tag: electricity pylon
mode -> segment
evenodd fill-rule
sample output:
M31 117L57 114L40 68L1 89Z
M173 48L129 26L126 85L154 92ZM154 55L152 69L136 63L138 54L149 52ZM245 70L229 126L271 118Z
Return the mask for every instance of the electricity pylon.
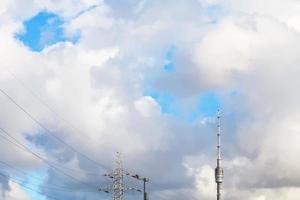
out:
M130 190L141 192L141 190L137 188L131 187L126 186L124 183L124 176L126 176L131 175L123 169L121 154L118 152L117 151L114 169L113 171L107 174L104 174L104 176L106 176L112 179L112 185L111 185L107 187L101 188L98 190L101 191L108 193L112 193L113 195L113 200L124 200L124 192Z

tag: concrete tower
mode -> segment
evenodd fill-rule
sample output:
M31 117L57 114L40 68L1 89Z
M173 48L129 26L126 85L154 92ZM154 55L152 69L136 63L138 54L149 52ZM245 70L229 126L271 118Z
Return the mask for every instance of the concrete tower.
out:
M223 169L221 163L221 136L220 119L220 113L218 110L217 119L217 160L216 158L217 163L216 163L217 165L215 169L215 181L217 185L217 200L222 200L222 196L221 192L222 188L222 184L224 175Z

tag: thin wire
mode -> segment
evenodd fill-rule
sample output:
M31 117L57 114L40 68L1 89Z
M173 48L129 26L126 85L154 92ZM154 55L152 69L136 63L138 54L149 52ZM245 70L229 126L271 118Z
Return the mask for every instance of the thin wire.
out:
M48 198L55 200L60 200L56 198L48 195L46 195L39 191L30 187L29 187L26 185L22 183L20 183L12 178L12 177L6 175L0 172L0 176L1 176L7 179L7 180L11 180L12 182L16 183L24 188L25 188L32 191L36 193L47 197Z
M20 173L18 174L22 174L26 176L27 178L29 175L29 174L23 170L20 169L13 166L14 165L9 164L6 162L0 160L0 162L2 165L14 170L15 171ZM71 191L75 190L71 188L67 188L63 186L54 185L54 187L52 183L52 186L48 188L55 188L59 190L65 190ZM44 181L44 179L31 175L30 174L30 178L33 179L37 180L38 181ZM81 191L84 192L91 192L89 191Z
M1 134L0 133L0 137L4 139L22 150L27 152L44 162L52 169L59 172L69 178L81 184L82 184L86 185L90 187L92 186L88 184L83 182L80 180L66 173L60 169L51 164L48 160L37 154L31 150L25 145L9 134L7 131L0 127L0 130L6 135L10 138L11 139L9 139L5 137ZM93 185L92 187L94 187Z
M26 149L18 144L7 138L0 134L0 137L4 139L17 147L26 152L29 153L39 159L44 162L52 169L59 172L65 176L66 176L74 181L78 182L82 184L86 184L82 182L76 178L70 175L59 169L54 166L51 165L50 162L45 159L37 154L27 149Z
M87 174L95 176L103 176L103 174L101 174L94 172L90 172L78 169L76 169L64 166L58 163L52 162L51 162L53 165L59 168L72 171L76 172L80 172L84 171L85 174Z
M37 124L43 129L50 135L57 140L66 146L74 152L75 152L88 160L93 163L107 170L109 169L109 168L102 164L92 159L86 155L77 150L73 147L58 137L53 133L39 121L34 117L26 110L19 104L9 95L4 90L0 88L0 92L4 95L15 105L22 111L33 121Z
M32 120L49 133L54 138L70 148L73 151L79 154L95 164L107 170L109 170L109 168L102 164L94 160L82 153L78 151L70 145L65 142L55 135L47 128L35 118L26 110L20 105L10 96L3 90L0 87L0 91L13 103L20 109ZM25 89L27 89L30 94L55 115L66 124L74 130L78 132L82 135L84 135L82 131L81 131L59 114L48 104L44 101L36 94L29 88L28 88L22 80L18 79L16 75L11 72L10 73L14 79L18 81ZM63 166L51 166L57 169L59 167L64 168L69 170L73 170L75 169L65 167ZM158 193L156 195L163 197L162 194ZM100 174L92 173L88 173L91 174L98 175ZM3 131L1 128L0 129Z
M0 160L0 163L5 166L14 170L26 176L28 176L28 173L22 170L17 168L10 164L9 164L6 162ZM34 176L31 175L31 178L36 180L39 181L44 181L43 179L38 177Z
M78 131L83 137L84 135L84 133L68 121L58 113L47 103L43 100L32 90L28 87L27 88L26 84L13 73L11 71L7 70L14 79L19 82L20 85L24 88L35 98L43 105L55 115L61 120L69 126L74 130Z
M33 187L40 187L47 190L51 191L52 190L63 192L76 192L74 191L83 192L97 192L96 190L94 191L89 190L91 191L89 191L85 190L87 191L81 190L77 190L70 188L63 187L52 185L51 186L44 184L42 186L39 184L27 183L25 184ZM17 178L14 178L14 180L19 182L20 183L24 183L25 181L25 180ZM12 176L7 175L10 177Z

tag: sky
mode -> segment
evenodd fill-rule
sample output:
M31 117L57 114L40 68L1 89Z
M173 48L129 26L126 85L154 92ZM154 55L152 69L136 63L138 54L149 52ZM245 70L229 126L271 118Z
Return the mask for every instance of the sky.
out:
M149 177L150 181L148 186L150 198L160 200L175 199L212 200L216 198L214 174L216 151L216 112L221 109L222 148L222 162L225 174L223 187L224 199L239 200L298 200L300 196L300 163L298 159L300 148L300 96L298 91L300 84L300 1L294 0L169 0L1 0L0 9L0 200L103 200L112 199L111 194L102 193L96 190L111 183L104 175L114 167L115 152L121 152L124 168L131 173ZM142 194L132 191L125 194L127 200L142 198ZM141 188L142 183L126 177L126 184Z

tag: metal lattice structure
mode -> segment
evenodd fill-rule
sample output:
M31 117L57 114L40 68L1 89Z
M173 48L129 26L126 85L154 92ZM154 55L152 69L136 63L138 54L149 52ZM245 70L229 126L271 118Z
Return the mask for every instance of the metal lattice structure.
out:
M117 152L115 164L115 167L114 171L108 176L112 177L113 181L112 189L113 193L113 200L121 200L125 199L123 197L124 191L125 189L123 180L124 174L122 163L121 156L119 152Z
M222 200L222 193L221 195L222 186L224 175L223 169L221 163L221 135L220 118L220 113L218 110L217 119L217 165L215 169L215 181L217 185L217 200Z
M124 200L124 192L130 190L134 190L140 192L141 192L141 190L137 188L131 187L126 186L124 183L124 178L125 176L129 176L130 174L123 169L122 159L121 158L121 154L118 152L117 152L113 171L107 174L104 174L104 176L106 176L112 179L112 185L109 186L104 188L100 188L99 191L102 191L108 193L112 193L113 195L113 200Z

